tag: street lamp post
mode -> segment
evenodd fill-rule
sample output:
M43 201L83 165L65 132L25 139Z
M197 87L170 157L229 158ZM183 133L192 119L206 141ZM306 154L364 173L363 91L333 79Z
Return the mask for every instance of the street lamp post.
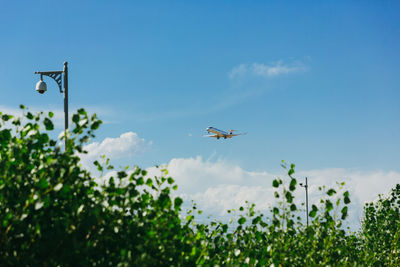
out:
M302 183L300 183L300 186L304 187L306 192L306 212L307 228L309 224L308 211L308 185L307 176L305 179L305 185Z
M58 85L59 87L60 93L64 93L64 102L65 124L65 148L66 150L67 142L68 118L68 63L64 61L64 67L62 71L51 71L39 72L35 72L35 74L40 74L40 80L36 85L36 91L37 91L41 94L45 93L47 90L47 86L45 82L43 80L43 75L48 76L54 79Z

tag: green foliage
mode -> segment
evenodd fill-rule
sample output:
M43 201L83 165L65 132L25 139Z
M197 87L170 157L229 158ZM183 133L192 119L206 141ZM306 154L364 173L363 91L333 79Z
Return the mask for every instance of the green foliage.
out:
M168 171L163 168L161 177L148 177L147 172L139 168L116 170L108 174L108 184L96 184L94 176L80 166L80 154L85 153L84 146L92 137L102 123L95 115L89 116L83 108L72 116L72 126L68 133L66 149L61 149L64 140L54 140L49 137L49 132L54 131L53 112L33 114L21 106L25 113L23 119L0 113L0 258L2 266L129 266L352 266L399 266L400 239L400 184L393 190L390 196L366 205L362 229L357 235L343 228L343 222L347 218L350 195L343 187L343 183L334 188L320 187L323 196L318 203L312 203L309 213L310 223L308 227L304 225L304 204L296 200L297 181L295 177L295 164L281 163L288 176L272 180L276 202L267 215L256 211L255 205L247 203L247 207L238 207L239 217L231 223L213 221L207 224L196 223L195 215L203 213L194 205L183 217L182 210L183 200L171 193L178 188L173 178L168 176ZM114 168L105 156L93 163L101 175Z
M79 153L85 153L82 146L94 136L93 132L102 122L94 115L90 117L81 108L72 118L73 123L67 141L66 150L60 148L60 142L51 139L47 133L55 128L51 122L52 112L46 116L42 113L34 115L26 110L24 117L25 125L21 125L21 119L5 114L1 114L0 133L0 259L2 266L45 266L106 265L115 266L119 264L146 265L169 265L169 263L193 263L194 257L185 257L192 254L192 247L199 243L188 224L183 224L179 216L182 199L170 197L170 184L174 182L172 178L165 179L158 177L145 179L146 171L136 168L127 172L119 170L106 186L97 185L91 174L80 167ZM98 161L94 164L101 170L111 167L102 165ZM122 185L124 179L130 182Z
M385 198L381 196L379 198L376 202L367 203L364 208L364 218L362 223L361 236L363 239L363 250L365 256L372 265L379 266L400 266L400 184L397 184L397 186L391 190L390 195Z

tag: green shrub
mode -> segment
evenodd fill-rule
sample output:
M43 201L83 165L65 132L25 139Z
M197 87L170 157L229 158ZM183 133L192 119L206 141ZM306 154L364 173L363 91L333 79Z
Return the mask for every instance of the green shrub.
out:
M147 172L136 167L128 173L124 171L117 172L116 177L111 177L109 185L105 186L97 185L90 173L80 167L78 153L83 151L83 146L94 135L93 131L97 129L102 122L94 115L89 118L85 110L81 109L72 118L73 122L65 151L61 150L58 142L49 138L48 132L54 129L50 113L43 118L43 113L34 115L26 110L23 120L1 113L0 144L0 251L1 265L17 266L66 266L115 265L126 263L138 265L169 265L169 263L190 263L190 258L185 256L192 254L192 248L196 242L193 232L189 226L181 222L179 215L182 199L170 197L173 180L165 177L145 178ZM129 183L125 186L117 182L123 179L129 179ZM108 166L103 166L96 161L99 171Z
M288 175L282 179L277 177L272 183L276 203L267 214L261 214L253 204L239 208L240 217L231 224L218 221L203 224L195 222L196 206L183 218L182 199L171 194L177 187L165 168L159 177L150 178L145 170L139 168L111 171L108 184L96 184L96 177L80 166L79 154L84 153L84 145L94 136L94 132L101 124L96 115L90 116L82 109L73 115L71 128L68 134L66 149L60 146L64 137L57 141L49 138L49 132L54 131L54 126L51 120L53 113L32 114L22 106L25 117L18 118L5 114L0 114L0 266L209 266L399 266L400 185L393 189L390 196L366 205L364 209L365 216L361 230L357 235L344 228L343 223L348 215L349 192L345 191L343 183L334 188L319 187L323 195L318 205L312 204L309 214L311 221L308 227L303 224L301 216L304 211L295 199L294 193L297 188L294 164L281 164ZM105 163L93 162L101 174L114 168L108 164L108 159L103 158Z
M368 262L376 266L400 266L400 184L397 184L397 186L391 190L390 195L385 198L381 194L376 202L367 203L364 208L364 217L361 230L361 237L363 241L363 251Z

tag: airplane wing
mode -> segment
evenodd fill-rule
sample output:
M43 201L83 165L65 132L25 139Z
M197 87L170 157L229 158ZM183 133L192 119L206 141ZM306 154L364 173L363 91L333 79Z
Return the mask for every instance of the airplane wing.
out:
M203 137L212 137L216 138L219 137L216 133L215 135L203 135Z

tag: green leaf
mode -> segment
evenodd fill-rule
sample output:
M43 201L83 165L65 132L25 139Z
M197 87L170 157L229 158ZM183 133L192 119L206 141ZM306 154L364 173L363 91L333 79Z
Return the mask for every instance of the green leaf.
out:
M288 203L292 203L293 199L293 195L288 191L289 192L286 192L285 196L287 200Z
M0 140L1 144L3 142L8 142L11 138L11 130L9 129L5 129L1 131L0 132Z
M50 111L48 114L48 115L51 119L54 115L54 113Z
M273 210L273 214L277 215L278 213L279 215L279 209L276 207L274 207Z
M274 186L272 187L278 188L279 186L279 182L275 179L274 178L272 185Z
M38 187L42 189L46 189L49 185L46 179L44 178L42 178L37 184Z
M344 206L341 211L342 214L341 219L343 220L347 217L348 213L348 207L346 206Z
M98 129L102 122L103 121L98 120L98 121L93 122L91 126L91 130L95 130Z
M74 114L72 117L72 121L77 124L79 123L80 118L78 114Z
M174 204L175 208L178 207L180 207L182 205L183 201L180 197L176 197L174 200Z
M137 181L137 185L143 185L144 184L144 180L143 177L140 177Z
M318 209L313 203L312 208L312 209L310 213L309 212L309 216L313 218L314 217L316 216Z
M101 172L102 170L103 172L103 167L96 159L93 163L97 168L97 170Z
M289 188L290 191L294 191L296 187L297 181L296 179L291 179L291 180Z
M238 220L239 225L240 224L241 225L245 223L246 222L246 218L242 217Z
M5 114L3 115L2 116L2 120L7 121L12 118L14 117L11 115Z
M291 178L291 175L295 173L294 168L295 168L295 164L291 164L289 171L288 170L288 174Z
M259 216L258 216L252 220L252 224L255 225L261 221L261 217Z
M173 184L174 182L174 178L173 180L170 176L167 180L169 184Z
M87 115L87 111L86 113L85 109L81 108L76 111L81 115Z
M343 194L344 198L344 202L345 204L349 204L351 202L349 196L349 192L347 191Z
M330 200L326 200L325 205L326 209L328 212L332 210L333 209L333 205L331 201Z
M317 212L318 211L313 210L311 211L310 211L309 215L312 219L313 218L316 216Z
M54 125L52 121L50 119L46 118L44 119L44 123L46 130L47 130L49 131L54 129Z
M329 189L327 192L327 195L331 196L335 194L337 192L333 189Z
M120 171L116 173L118 174L117 175L119 179L123 179L123 178L127 177L128 174L124 171Z
M153 182L151 178L148 178L146 181L146 185L150 187L153 185Z

